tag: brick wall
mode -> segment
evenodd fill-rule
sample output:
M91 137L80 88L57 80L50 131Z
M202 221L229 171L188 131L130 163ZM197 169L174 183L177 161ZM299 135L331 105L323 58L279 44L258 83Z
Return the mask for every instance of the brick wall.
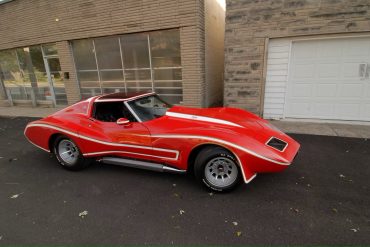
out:
M265 54L269 39L273 38L302 36L366 32L370 32L370 0L227 0L225 38L225 80L224 105L238 107L250 110L258 114L262 114L265 61Z
M15 0L10 2L0 5L0 50L31 45L56 42L58 46L62 70L70 73L70 79L65 81L68 98L68 102L71 103L79 99L78 90L71 54L68 48L68 40L111 35L175 28L180 28L183 73L184 105L203 106L204 102L205 83L204 46L204 0L101 0L97 1L85 0Z

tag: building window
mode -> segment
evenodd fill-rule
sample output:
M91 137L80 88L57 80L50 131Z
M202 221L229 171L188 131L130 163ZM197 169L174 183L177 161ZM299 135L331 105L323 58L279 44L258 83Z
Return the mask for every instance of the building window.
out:
M60 64L56 48L54 44L48 44L19 48L10 50L0 51L0 75L8 95L13 101L21 100L34 101L35 105L44 101L48 101L55 105L66 105L67 101L64 84L62 81Z
M81 89L82 99L99 94L117 92L154 91L173 104L179 104L182 100L182 75L179 30L167 30L147 33L142 33L81 40L72 41L73 52L79 81Z

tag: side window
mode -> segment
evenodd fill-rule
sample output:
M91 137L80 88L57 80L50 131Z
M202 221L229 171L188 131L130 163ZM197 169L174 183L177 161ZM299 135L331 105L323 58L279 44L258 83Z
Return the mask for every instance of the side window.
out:
M126 118L132 122L136 122L136 120L129 110L126 107L122 101L118 101L120 102L98 102L94 103L94 108L93 117L98 120L100 121L107 122L115 122L120 118Z

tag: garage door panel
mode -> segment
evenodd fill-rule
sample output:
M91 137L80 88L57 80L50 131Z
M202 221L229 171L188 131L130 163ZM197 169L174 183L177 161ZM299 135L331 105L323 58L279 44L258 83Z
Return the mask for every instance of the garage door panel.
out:
M292 90L291 97L311 97L312 95L313 85L311 84L297 84L293 86Z
M347 46L344 54L346 55L344 56L350 57L357 56L362 57L365 55L369 55L370 57L370 52L369 39L367 38L360 38L356 39L348 40L348 46Z
M337 85L338 84L334 83L329 84L321 83L315 88L315 95L318 97L335 97L337 93Z
M368 104L364 104L361 108L361 115L364 116L364 120L368 120L369 122L370 118L370 103L366 103Z
M355 61L357 62L347 62L343 63L343 67L342 72L344 77L348 79L357 80L361 79L360 78L359 74L359 70L360 64L363 62L359 61Z
M361 97L363 93L363 86L362 84L358 84L350 83L352 84L345 83L347 84L340 85L340 91L339 95L340 97L349 98L361 98Z
M302 78L313 78L313 77L315 73L315 64L295 64L293 67L293 72L292 77L293 79Z
M317 53L317 44L315 43L311 43L307 44L301 43L297 42L299 43L294 44L296 49L295 50L292 57L294 60L303 59L315 58Z
M326 41L316 42L319 48L317 49L319 50L318 55L319 58L323 58L327 59L330 58L337 59L337 58L342 56L343 50L343 45L341 41L337 40L336 41L330 40L324 40Z
M353 118L359 115L360 111L360 104L346 104L342 103L344 104L336 104L335 107L335 115L339 117L340 118Z
M313 104L313 113L312 111L313 116L322 117L333 117L334 113L334 105L331 103L317 103Z
M309 102L291 102L288 107L290 116L295 117L304 117L312 115L311 112L311 103Z
M318 69L318 76L321 78L337 78L340 76L341 72L341 64L337 63L321 63L317 65Z
M365 100L366 98L369 102L370 104L370 82L366 85L365 86L365 91L364 89L365 93Z

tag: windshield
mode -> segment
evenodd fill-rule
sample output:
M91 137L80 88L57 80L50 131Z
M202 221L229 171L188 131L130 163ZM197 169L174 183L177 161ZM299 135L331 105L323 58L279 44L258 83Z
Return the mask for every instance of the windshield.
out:
M173 106L167 103L156 95L152 95L145 97L141 98L131 101L127 102L132 109L143 122L147 121L164 116L167 110Z

